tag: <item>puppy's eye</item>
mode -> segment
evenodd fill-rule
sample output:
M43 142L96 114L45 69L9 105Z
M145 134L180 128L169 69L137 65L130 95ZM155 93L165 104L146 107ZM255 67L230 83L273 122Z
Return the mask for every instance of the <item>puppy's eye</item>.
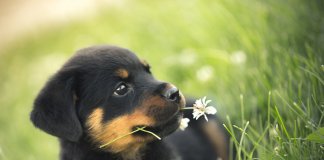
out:
M129 89L129 87L124 83L120 83L122 84L119 84L113 94L116 96L122 96L128 93Z

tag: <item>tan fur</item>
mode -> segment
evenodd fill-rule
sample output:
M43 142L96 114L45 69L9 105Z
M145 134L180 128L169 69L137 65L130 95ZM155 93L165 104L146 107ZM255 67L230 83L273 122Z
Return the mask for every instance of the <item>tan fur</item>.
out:
M141 63L144 65L142 66L149 67L149 65L147 61L143 60L141 60Z
M148 114L152 106L153 107L158 107L158 108L166 106L168 103L159 96L151 96L143 101L132 113L122 115L110 120L106 123L103 122L104 111L103 108L96 108L90 115L86 123L90 134L94 142L98 144L98 146L106 144L121 136L125 135L133 131L133 127L138 126L152 126L156 123L153 117L149 117ZM136 159L136 157L139 157L139 151L144 148L145 144L150 141L155 139L153 136L144 137L128 135L114 142L103 148L105 150L114 153L120 153L124 159ZM183 99L181 102L184 103Z
M103 117L103 110L102 108L98 108L94 110L90 115L88 119L87 124L89 128L87 129L91 130L95 130L96 131L101 130L102 126L102 122L101 124Z
M115 72L116 74L116 75L123 79L124 79L128 78L129 74L129 72L125 69L119 69Z
M142 106L146 108L147 109L151 106L159 107L166 106L166 101L164 100L159 96L152 96L146 100L142 103Z
M203 129L205 133L214 146L214 148L216 152L219 157L218 159L226 160L228 159L227 152L226 143L225 139L226 139L225 135L222 130L221 132L219 124L214 121L209 121L209 122L203 125Z
M102 122L103 114L103 108L97 108L91 113L87 122L89 129L91 135L94 140L101 145L107 144L118 137L125 135L131 132L134 126L140 125L149 126L155 123L152 118L146 116L141 109L133 111L133 113L120 116L112 120L105 124ZM118 153L123 152L125 157L131 157L135 156L137 152L141 149L145 142L152 139L154 137L146 137L145 139L140 137L135 137L130 135L116 141L109 145L104 148L106 150L114 153Z

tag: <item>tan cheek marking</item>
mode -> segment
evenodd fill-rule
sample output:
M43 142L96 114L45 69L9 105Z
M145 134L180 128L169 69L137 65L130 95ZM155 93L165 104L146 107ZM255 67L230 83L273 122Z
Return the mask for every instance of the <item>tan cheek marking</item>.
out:
M103 114L103 110L102 108L98 108L94 110L90 115L87 122L87 126L88 126L90 130L101 130L102 126L101 121L102 123Z
M143 108L147 108L151 106L157 107L161 107L166 106L166 101L164 100L159 96L153 96L149 98L142 103Z
M145 125L149 126L155 123L153 119L145 115L141 110L137 110L131 114L124 115L116 118L110 121L106 124L102 124L102 108L99 112L97 108L89 117L89 120L87 121L87 125L89 128L90 134L95 141L101 145L106 144L120 136L127 134L131 132L134 126L141 125ZM107 150L114 153L124 152L131 152L130 150L138 150L144 143L153 137L148 138L136 137L130 135L116 141L105 148Z
M226 137L224 133L220 128L220 127L218 123L214 121L209 121L209 122L203 125L203 129L205 133L210 140L214 146L214 149L219 157L223 160L227 160L228 158L228 153L227 148Z
M119 69L116 71L116 75L124 79L128 78L129 74L129 72L125 69Z

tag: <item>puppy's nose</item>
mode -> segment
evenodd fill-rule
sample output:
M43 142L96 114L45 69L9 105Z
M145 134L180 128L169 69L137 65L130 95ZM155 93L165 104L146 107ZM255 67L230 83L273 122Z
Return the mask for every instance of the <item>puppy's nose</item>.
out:
M179 91L176 87L172 86L172 87L165 90L163 94L162 92L163 97L164 97L169 101L177 101L181 98L179 98L180 96Z

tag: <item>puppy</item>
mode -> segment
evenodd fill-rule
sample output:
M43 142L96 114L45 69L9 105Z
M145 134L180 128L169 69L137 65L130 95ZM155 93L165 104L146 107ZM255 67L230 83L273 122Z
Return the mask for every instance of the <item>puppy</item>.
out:
M104 45L86 48L79 51L47 82L35 100L33 109L31 113L31 120L35 126L50 134L59 138L61 146L60 160L178 160L205 160L228 159L228 140L217 119L210 116L208 124L202 117L198 120L193 120L191 110L180 110L186 105L186 100L179 90L172 84L156 80L153 76L147 63L138 59L136 55L129 50L113 46ZM114 141L118 137L125 135L137 129L139 126L160 136L163 140L159 140L150 134L140 131ZM191 118L190 126L184 131L175 131L179 128L180 122L183 117ZM192 106L195 100L187 99L187 106ZM110 145L99 147L108 143Z

